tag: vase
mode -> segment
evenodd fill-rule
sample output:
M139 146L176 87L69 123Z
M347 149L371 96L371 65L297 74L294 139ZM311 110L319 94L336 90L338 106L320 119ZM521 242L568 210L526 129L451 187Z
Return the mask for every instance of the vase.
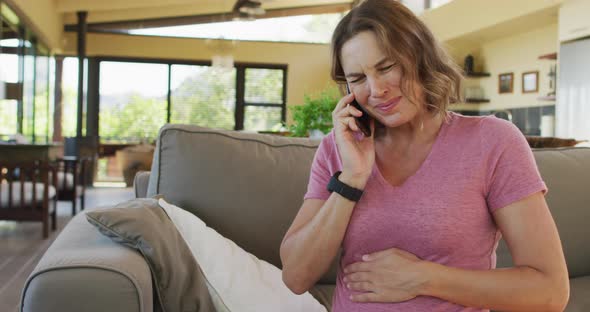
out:
M314 129L309 131L309 138L314 139L322 139L325 135L322 131L317 129Z

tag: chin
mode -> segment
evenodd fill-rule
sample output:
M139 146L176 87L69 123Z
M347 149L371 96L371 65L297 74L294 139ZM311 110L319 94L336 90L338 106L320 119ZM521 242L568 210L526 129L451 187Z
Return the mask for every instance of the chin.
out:
M401 114L391 113L385 116L382 115L377 118L378 122L382 124L382 125L386 127L391 128L397 127L406 123L409 121L408 116L402 112Z

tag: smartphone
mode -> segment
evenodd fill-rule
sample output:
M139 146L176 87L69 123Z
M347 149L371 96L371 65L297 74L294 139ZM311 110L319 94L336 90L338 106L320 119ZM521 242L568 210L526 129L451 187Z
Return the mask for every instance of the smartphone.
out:
M371 136L371 132L370 123L371 117L361 106L355 99L349 104L361 111L363 114L359 117L355 117L356 123L363 134L368 137ZM347 91L350 95L350 89L348 85L346 83Z

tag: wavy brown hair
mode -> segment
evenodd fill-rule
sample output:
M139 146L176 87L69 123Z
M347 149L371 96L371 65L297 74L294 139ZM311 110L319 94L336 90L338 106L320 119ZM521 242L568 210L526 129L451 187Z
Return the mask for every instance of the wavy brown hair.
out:
M346 42L359 33L366 31L371 31L376 35L378 42L383 50L390 58L401 66L402 72L401 90L406 97L417 106L419 93L423 95L427 110L434 114L445 115L449 104L462 101L460 89L462 78L461 71L456 63L450 57L438 42L425 24L400 2L393 0L365 0L355 7L339 22L332 36L332 62L331 77L338 83L346 82L345 76L341 62L341 49Z

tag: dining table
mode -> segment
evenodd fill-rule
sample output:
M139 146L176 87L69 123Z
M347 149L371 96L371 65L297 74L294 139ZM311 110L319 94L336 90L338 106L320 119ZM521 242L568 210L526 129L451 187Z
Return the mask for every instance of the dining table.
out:
M42 161L50 162L62 156L63 156L63 145L60 143L36 143L32 144L14 143L0 143L0 163L24 163L32 161Z

